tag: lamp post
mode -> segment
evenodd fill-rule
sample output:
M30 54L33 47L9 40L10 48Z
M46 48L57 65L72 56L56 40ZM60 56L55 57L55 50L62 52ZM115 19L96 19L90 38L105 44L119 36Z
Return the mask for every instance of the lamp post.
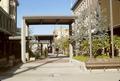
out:
M112 0L110 0L110 25L111 37L111 47L112 51L111 49L112 53L112 58L114 58L114 46L113 33L113 11L112 7L113 9L112 4Z

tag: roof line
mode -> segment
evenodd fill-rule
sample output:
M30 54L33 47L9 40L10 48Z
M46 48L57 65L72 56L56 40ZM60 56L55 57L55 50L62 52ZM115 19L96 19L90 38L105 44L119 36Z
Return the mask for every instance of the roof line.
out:
M37 19L41 18L42 19L47 19L45 18L50 19L48 18L52 19L63 18L64 19L69 18L67 19L72 18L76 18L76 16L23 16L23 19L36 18Z
M72 10L73 10L83 1L81 0L76 0L76 1L73 5L71 9Z

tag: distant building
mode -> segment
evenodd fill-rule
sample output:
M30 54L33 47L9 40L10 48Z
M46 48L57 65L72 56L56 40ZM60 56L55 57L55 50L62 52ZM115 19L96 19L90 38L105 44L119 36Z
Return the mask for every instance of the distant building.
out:
M21 36L21 28L17 28L16 30L16 34L17 36Z
M68 53L67 47L64 51L64 52L63 52L63 48L61 47L62 43L64 40L64 39L68 39L69 37L69 29L65 28L62 28L65 26L61 27L57 29L56 28L53 32L54 37L53 42L54 40L53 46L54 46L53 50L56 50L56 48L59 48L59 53L63 53L65 52ZM52 52L56 53L58 52L54 51Z
M55 29L53 33L55 36L55 40L60 39L63 37L69 37L69 29L63 28L58 28L60 29Z
M9 38L10 36L14 36L16 35L17 21L17 6L19 5L18 0L0 0L0 64L3 63L5 64L3 65L6 65L5 62L7 63L11 61L12 59L12 63L16 58L16 62L19 57L20 59L20 54L19 56L20 50L20 42L19 42L16 40L10 40Z

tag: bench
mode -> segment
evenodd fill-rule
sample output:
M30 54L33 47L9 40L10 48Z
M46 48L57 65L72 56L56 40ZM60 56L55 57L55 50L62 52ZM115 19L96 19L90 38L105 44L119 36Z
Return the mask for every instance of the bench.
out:
M90 71L93 69L104 69L104 71L107 69L117 69L119 72L120 66L120 60L118 59L98 59L100 60L96 59L93 59L88 61L84 64L86 64L86 68L89 69L90 69Z

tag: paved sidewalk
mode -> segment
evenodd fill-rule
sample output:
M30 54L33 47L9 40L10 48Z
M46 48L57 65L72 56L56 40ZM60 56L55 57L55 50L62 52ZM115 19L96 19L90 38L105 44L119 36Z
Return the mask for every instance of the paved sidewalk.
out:
M69 59L67 58L48 58L48 59L41 61L43 62L39 61L33 62L21 65L19 68L17 67L6 73L0 76L0 77L2 80L3 81L119 81L120 79L120 72L118 71L106 71L108 72L100 71L94 71L92 72L80 70L80 68L76 65L68 62Z

